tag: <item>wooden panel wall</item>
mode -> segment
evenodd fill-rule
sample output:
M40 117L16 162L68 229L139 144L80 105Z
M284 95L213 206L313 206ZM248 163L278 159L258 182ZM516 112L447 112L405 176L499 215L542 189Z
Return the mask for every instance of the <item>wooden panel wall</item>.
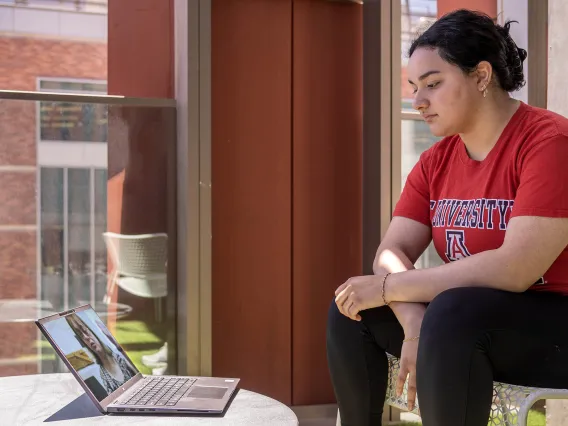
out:
M322 404L334 401L327 365L325 346L325 335L327 312L336 288L349 277L361 274L362 253L362 8L359 4L306 0L295 0L294 5L293 28L293 283L293 333L293 405Z
M240 376L243 387L267 394L287 404L291 402L291 165L291 2L287 0L215 0L212 4L212 186L213 374L221 376Z

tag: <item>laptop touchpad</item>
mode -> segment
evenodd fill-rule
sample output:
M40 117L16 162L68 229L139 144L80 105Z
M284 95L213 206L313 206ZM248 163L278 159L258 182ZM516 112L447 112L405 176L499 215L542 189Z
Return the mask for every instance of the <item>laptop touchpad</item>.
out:
M222 399L224 396L228 388L222 387L197 386L193 386L190 391L186 396L195 398L218 399Z

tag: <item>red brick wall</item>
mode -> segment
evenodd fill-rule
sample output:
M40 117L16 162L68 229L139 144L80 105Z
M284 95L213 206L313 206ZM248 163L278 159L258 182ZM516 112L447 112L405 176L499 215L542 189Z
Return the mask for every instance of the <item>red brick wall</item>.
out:
M24 225L36 226L36 170L20 169L6 166L33 166L37 165L36 150L36 107L35 102L0 100L0 299L36 298L37 257L36 248L36 232L17 227ZM96 43L17 37L0 37L0 90L37 90L37 77L58 77L65 78L107 80L107 43ZM35 353L34 341L37 333L35 324L1 324L0 334L0 376L37 373L36 363L20 364L9 360ZM9 225L15 228L8 230L1 228Z
M107 73L107 43L94 43L15 37L2 37L0 41L0 89L11 90L36 90L36 77L63 77L83 79L106 79Z

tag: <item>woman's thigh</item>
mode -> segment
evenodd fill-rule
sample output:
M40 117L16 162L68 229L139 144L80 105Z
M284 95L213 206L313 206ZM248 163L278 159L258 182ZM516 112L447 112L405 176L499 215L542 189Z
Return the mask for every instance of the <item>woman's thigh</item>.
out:
M523 385L554 387L568 387L568 297L550 293L530 291L522 293L515 293L485 288L460 288L446 291L433 300L427 310L421 334L437 337L427 339L435 342L442 348L455 342L462 343L468 339L476 350L486 354L492 365L494 380Z

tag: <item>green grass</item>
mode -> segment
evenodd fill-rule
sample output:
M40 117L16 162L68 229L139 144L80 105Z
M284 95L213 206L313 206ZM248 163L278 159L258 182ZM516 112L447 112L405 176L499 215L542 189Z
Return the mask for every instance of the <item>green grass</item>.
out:
M160 338L147 329L147 325L141 321L118 321L116 327L116 337L118 341L123 347L132 361L142 374L152 374L151 369L143 365L141 361L142 356L154 353L162 346L163 342ZM138 349L141 345L145 349Z
M531 411L529 414L528 422L528 426L546 426L546 419L544 414L536 411Z
M529 414L528 422L528 426L546 426L546 424L545 415L537 411L531 411ZM399 423L398 426L421 426L421 423L411 422L402 422L404 423Z

